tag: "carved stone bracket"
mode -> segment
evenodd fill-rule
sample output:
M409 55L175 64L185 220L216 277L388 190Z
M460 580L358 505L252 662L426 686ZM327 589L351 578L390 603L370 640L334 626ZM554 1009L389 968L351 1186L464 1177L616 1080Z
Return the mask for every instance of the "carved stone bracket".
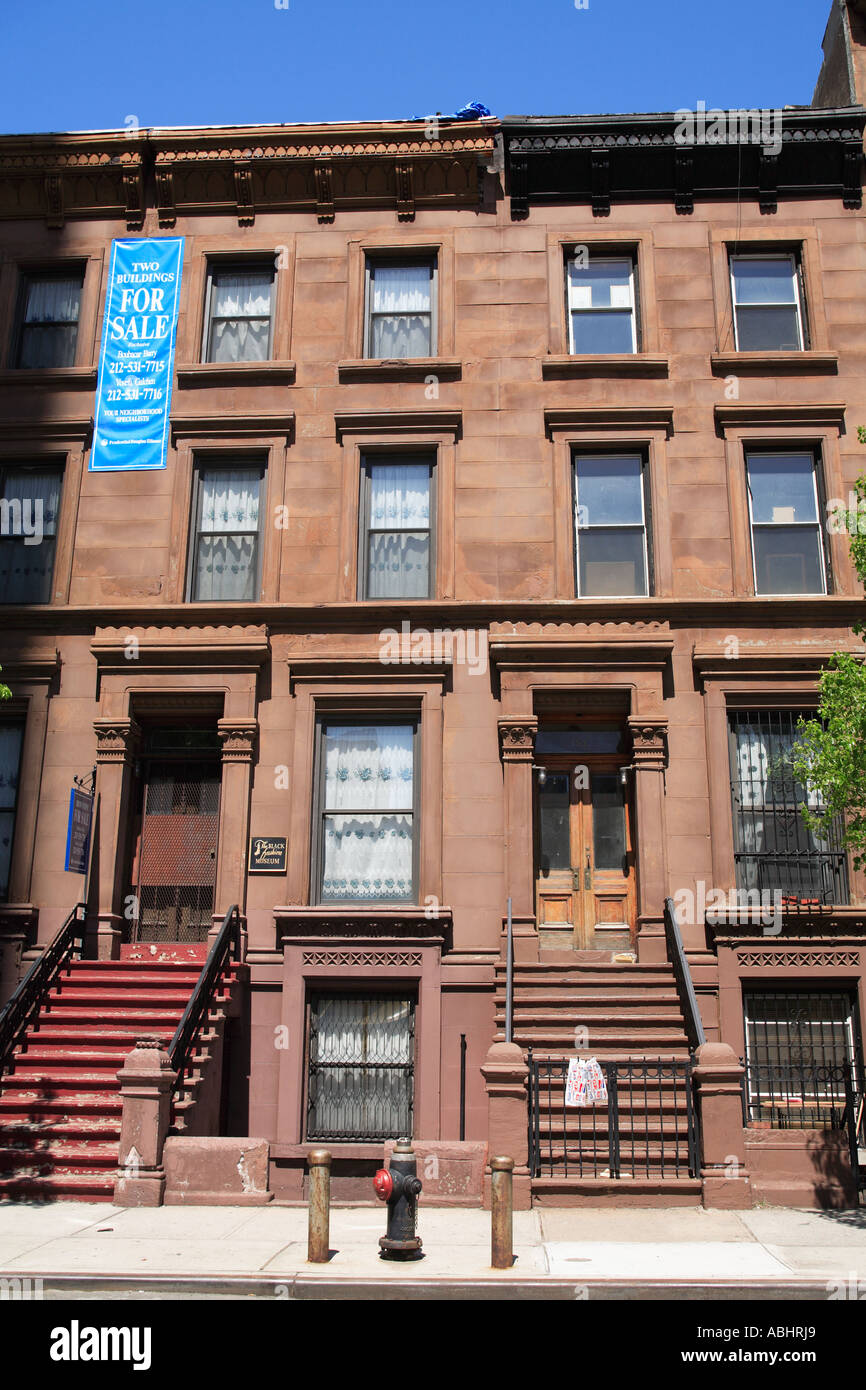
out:
M524 157L516 157L512 155L510 167L511 216L514 221L528 216L529 208L529 193L528 160Z
M142 170L140 166L134 166L123 169L123 180L125 207L125 213L128 230L139 230L144 223L144 200Z
M53 229L58 229L64 227L63 184L62 176L58 171L45 174L44 186L46 203L46 227Z
M330 163L319 162L315 163L315 184L318 222L329 223L334 221L335 211L333 197L332 174L332 167Z
M862 205L862 182L861 178L862 150L859 142L851 142L845 145L843 160L843 206L852 209L859 209Z
M175 225L176 215L173 168L169 165L157 165L156 170L157 207L159 227L170 227Z
M412 162L402 161L396 164L397 203L398 221L409 221L414 220L415 214L414 182L414 172Z
M668 720L634 716L627 719L633 742L632 756L635 768L639 770L649 769L663 770L667 762L667 736Z
M532 763L538 721L536 716L499 718L498 723L501 757L503 762L521 762Z
M594 149L591 153L592 212L596 216L608 216L610 212L610 153L606 150Z
M252 165L247 162L235 162L233 170L238 222L240 226L251 225L255 222L255 212L252 177Z
M687 148L681 148L676 151L675 158L675 211L679 214L692 214L694 209L694 156L692 150Z
M254 719L239 719L225 718L218 721L217 730L221 745L223 763L232 762L252 762L258 729L258 722Z
M778 156L762 151L759 163L759 208L762 213L776 213L778 201L778 177L779 161Z
M131 718L110 719L101 718L94 721L97 743L96 759L97 764L124 763L130 762L138 753L141 730L137 722Z

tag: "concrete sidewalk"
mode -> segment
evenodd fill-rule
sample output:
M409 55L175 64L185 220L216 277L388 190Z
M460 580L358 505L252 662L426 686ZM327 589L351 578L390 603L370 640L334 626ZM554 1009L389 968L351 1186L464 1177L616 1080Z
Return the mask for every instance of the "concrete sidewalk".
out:
M624 1298L628 1297L729 1298L733 1297L856 1298L860 1279L866 1292L866 1211L822 1212L763 1209L744 1212L706 1211L702 1209L541 1209L514 1213L515 1264L508 1272L490 1269L490 1216L475 1209L420 1209L419 1228L426 1257L410 1263L383 1261L378 1254L378 1238L384 1231L384 1209L360 1206L331 1209L331 1261L322 1267L306 1264L306 1208L167 1207L143 1210L74 1202L45 1205L3 1202L0 1206L0 1276L6 1279L42 1278L44 1297L447 1297Z

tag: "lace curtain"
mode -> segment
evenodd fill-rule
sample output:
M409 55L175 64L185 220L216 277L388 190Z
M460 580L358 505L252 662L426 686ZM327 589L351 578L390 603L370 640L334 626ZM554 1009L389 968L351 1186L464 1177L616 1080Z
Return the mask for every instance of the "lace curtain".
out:
M212 288L210 361L221 362L262 361L268 360L272 286L272 277L268 271L254 271L239 273L223 273L214 277Z
M830 848L829 840L820 838L803 824L798 807L805 803L813 810L820 809L821 799L816 789L804 786L795 780L789 759L794 738L786 730L749 724L738 727L736 747L736 784L740 852L747 856L781 854L780 871L791 873L798 851L825 851ZM742 867L752 881L742 885L748 887L767 886L764 882L758 883L758 863L747 859ZM763 876L769 882L770 869L765 865Z
M404 266L382 266L374 267L372 279L371 330L370 356L374 358L404 358L429 356L431 352L431 271L428 265Z
M21 748L23 737L23 727L19 724L0 724L0 900L6 900L8 890Z
M0 512L0 601L10 603L44 603L50 601L61 483L60 471L43 469L22 469L6 473L3 488L4 506Z
M19 352L19 366L37 368L55 366L72 366L74 362L81 293L81 277L34 279L29 282Z
M317 1000L314 1005L311 1044L309 1135L322 1137L393 1138L411 1131L412 1074L410 1067L413 1059L412 1004L408 999L377 998L361 999L348 996Z
M201 481L201 514L193 592L198 600L254 600L256 595L261 474L256 468L218 469L203 473Z
M370 469L370 500L367 598L405 597L409 598L428 597L429 586L430 473L427 465L377 465Z
M408 901L413 893L413 730L411 726L328 726L325 737L325 801L322 899L327 900Z

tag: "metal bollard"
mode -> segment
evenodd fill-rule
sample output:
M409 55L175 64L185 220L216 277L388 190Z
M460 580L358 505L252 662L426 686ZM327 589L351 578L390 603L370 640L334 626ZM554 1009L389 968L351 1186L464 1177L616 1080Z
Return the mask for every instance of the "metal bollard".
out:
M330 1256L330 1171L332 1159L330 1152L324 1149L314 1149L307 1155L310 1172L308 1243L308 1263L327 1263Z
M514 1159L507 1157L493 1157L491 1161L491 1229L492 1267L498 1269L512 1268L513 1263L513 1177Z

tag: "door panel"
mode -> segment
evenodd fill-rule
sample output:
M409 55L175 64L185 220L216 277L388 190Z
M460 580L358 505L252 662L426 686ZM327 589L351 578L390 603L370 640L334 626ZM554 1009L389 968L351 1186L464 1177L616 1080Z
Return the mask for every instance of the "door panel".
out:
M634 857L632 847L630 810L617 765L606 759L586 759L580 775L574 767L565 768L559 758L547 769L546 786L537 788L537 918L541 946L547 949L627 950L632 948L635 924Z
M204 941L212 924L219 813L221 767L219 761L204 760L148 762L145 766L140 832L133 874L139 916L133 922L133 940L156 941Z

